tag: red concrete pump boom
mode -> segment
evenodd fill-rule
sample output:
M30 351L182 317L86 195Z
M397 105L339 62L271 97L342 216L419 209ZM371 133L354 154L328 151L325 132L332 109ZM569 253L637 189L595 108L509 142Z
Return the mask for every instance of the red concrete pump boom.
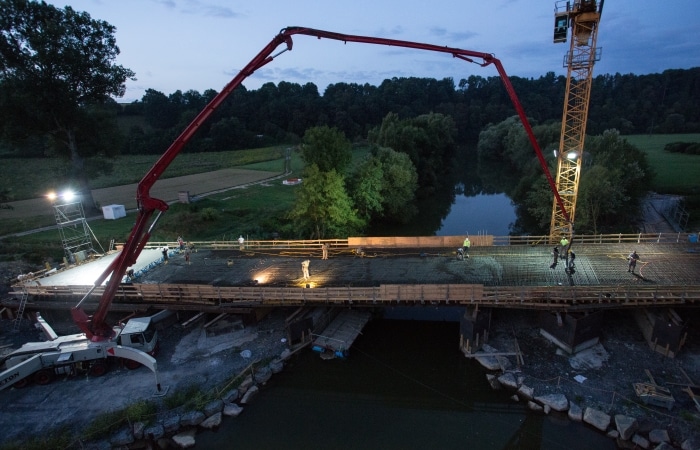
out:
M493 64L497 70L535 151L557 201L563 211L565 209L547 165L520 103L500 61L492 54L415 42L344 34L302 27L289 27L283 29L213 98L176 139L140 181L137 188L138 215L134 226L121 252L96 281L93 289L108 280L97 310L92 316L88 316L81 307L82 302L92 293L92 289L72 310L73 319L83 332L92 340L102 340L112 336L114 330L105 323L105 318L120 283L128 268L135 264L161 214L169 207L165 201L151 197L150 189L199 128L221 104L246 78L284 52L293 50L292 35L305 35L341 41L383 45L417 49L450 54L455 58L477 64L483 67ZM148 223L156 210L158 214L149 227ZM275 53L276 49L283 44L287 47Z

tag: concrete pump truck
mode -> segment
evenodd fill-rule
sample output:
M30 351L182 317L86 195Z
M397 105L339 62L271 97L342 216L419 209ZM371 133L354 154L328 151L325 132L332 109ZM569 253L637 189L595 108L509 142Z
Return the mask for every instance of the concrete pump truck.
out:
M124 327L112 327L106 323L105 318L120 283L129 267L134 265L161 216L169 207L165 201L151 197L150 189L206 120L210 117L223 102L246 78L284 52L292 50L292 35L303 35L345 42L374 44L444 53L460 60L476 64L482 67L493 65L497 70L534 149L557 203L568 220L568 215L545 160L514 89L500 61L492 54L441 46L391 39L343 34L303 27L288 27L281 30L199 113L156 162L137 185L137 199L138 213L135 224L121 252L98 278L92 288L72 310L73 319L83 333L77 335L58 337L42 343L28 343L5 358L6 369L0 374L0 389L25 384L30 379L39 384L47 384L56 373L82 369L93 375L101 375L105 370L104 359L108 356L123 358L131 365L143 364L155 372L158 390L160 391L156 360L150 355L156 347L156 334L149 331L151 324L141 319L131 319ZM91 295L95 288L106 282L96 313L90 316L81 308L81 304ZM282 45L286 47L275 53L276 49Z

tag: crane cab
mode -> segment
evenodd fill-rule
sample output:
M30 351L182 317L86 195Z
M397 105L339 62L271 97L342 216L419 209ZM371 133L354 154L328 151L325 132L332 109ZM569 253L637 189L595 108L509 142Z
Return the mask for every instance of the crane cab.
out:
M568 12L556 12L555 16L553 43L563 43L567 41L568 27L569 20L569 16Z

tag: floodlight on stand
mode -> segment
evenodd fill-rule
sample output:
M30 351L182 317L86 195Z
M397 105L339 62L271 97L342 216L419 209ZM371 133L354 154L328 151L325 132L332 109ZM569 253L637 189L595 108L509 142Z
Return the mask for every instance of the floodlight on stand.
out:
M553 152L554 157L557 158L558 158L559 154L558 150L556 149L554 149Z
M80 263L87 260L92 255L98 252L93 249L92 240L94 234L87 223L82 203L78 195L72 189L66 189L60 193L52 192L48 193L47 197L52 203L54 214L64 250L66 263ZM99 246L99 241L95 239Z

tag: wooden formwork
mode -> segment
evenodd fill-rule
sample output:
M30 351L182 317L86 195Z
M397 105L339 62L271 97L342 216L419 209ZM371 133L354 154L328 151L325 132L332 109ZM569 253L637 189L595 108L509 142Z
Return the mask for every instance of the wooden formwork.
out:
M256 308L267 307L316 305L341 306L393 306L401 304L479 305L489 307L539 309L558 311L566 311L621 308L690 306L700 302L700 286L611 287L601 286L520 286L512 287L486 286L479 284L385 284L375 287L336 287L304 288L300 287L220 286L185 284L126 284L120 286L115 296L115 303L149 304L176 309ZM57 305L62 301L69 309L77 298L83 298L90 290L92 286L24 286L31 299L28 304L32 305L53 303ZM94 289L86 305L95 303L104 290L102 286ZM18 298L23 293L16 289L11 294Z
M377 248L457 248L462 246L464 241L465 236L428 236L406 237L402 236L388 237L352 237L348 238L348 247ZM478 235L474 236L468 236L473 247L486 246L492 246L494 241L494 237L490 235Z
M646 308L635 310L634 316L647 342L652 350L670 358L674 358L677 353L681 350L685 342L687 336L686 325L674 310L670 308L663 308L652 311Z

